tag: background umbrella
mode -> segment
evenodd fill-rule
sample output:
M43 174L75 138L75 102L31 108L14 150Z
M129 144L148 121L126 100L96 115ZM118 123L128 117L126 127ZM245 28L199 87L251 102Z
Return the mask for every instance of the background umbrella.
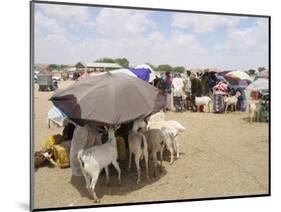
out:
M252 91L257 91L268 90L268 79L262 78L258 78L258 79L251 83L246 89Z
M232 71L228 73L223 76L227 79L240 81L241 80L247 80L252 81L252 80L248 74L242 71Z
M84 124L88 122L94 122L98 124L103 124L114 125L128 122L140 117L144 117L159 111L163 108L163 95L159 93L159 90L143 80L124 74L115 74L107 73L99 76L92 77L82 80L63 90L56 92L50 99L54 105L63 111L70 119L79 124Z

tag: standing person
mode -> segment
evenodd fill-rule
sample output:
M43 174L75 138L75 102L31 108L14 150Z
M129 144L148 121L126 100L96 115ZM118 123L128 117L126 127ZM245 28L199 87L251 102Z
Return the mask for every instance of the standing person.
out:
M202 75L201 80L203 90L203 94L204 96L208 96L209 94L209 74L210 73L206 72Z
M166 112L166 111L171 109L170 105L171 101L171 90L172 78L169 71L168 70L165 74L164 83L164 102L165 100L164 105L164 112Z
M182 103L183 89L184 85L183 80L180 76L180 74L176 74L172 81L173 95L173 99L174 105L176 109L176 111L180 111L182 108Z
M240 111L245 112L247 108L247 101L246 97L245 90L244 88L238 88L237 91L239 91L241 95L238 97L238 102L240 110Z
M199 97L202 96L202 85L201 80L196 77L195 77L191 79L191 88L192 100L192 104L195 105L195 97ZM199 109L202 110L202 109L203 108Z
M186 106L188 110L191 106L192 108L192 103L191 88L191 73L192 72L188 71L186 72L187 76L185 80L184 90L186 95Z

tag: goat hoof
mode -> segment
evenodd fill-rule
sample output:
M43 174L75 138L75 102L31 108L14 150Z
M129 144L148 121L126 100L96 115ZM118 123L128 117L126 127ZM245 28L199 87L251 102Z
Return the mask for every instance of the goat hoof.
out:
M95 199L94 202L96 203L100 203L102 201L99 199Z
M136 184L139 185L141 184L141 181L137 181Z
M121 181L119 179L118 183L119 187L121 185Z

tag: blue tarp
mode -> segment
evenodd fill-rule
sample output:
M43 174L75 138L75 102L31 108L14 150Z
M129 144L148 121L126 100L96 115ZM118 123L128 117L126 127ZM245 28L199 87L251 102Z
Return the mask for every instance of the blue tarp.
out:
M149 80L150 75L150 71L149 69L141 68L130 68L129 70L134 73L137 77L143 80L148 82Z

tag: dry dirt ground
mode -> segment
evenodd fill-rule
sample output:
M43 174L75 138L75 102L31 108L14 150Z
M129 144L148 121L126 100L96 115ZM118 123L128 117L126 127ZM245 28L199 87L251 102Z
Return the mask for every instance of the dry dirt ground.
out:
M136 169L127 172L127 160L120 162L122 173L122 184L118 187L117 180L117 172L112 166L110 170L111 186L107 187L105 183L105 173L101 174L95 190L101 199L101 204L122 203L184 199L261 194L268 194L268 153L269 138L267 123L257 123L249 124L247 120L247 113L236 112L224 114L202 113L186 112L180 113L168 112L165 118L176 120L186 127L186 131L179 136L180 144L180 159L176 160L173 165L169 165L169 156L166 151L164 159L164 171L156 178L151 177L148 181L142 176L143 181L141 185L136 185ZM95 205L86 189L83 177L71 177L70 168L63 169L46 166L35 171L35 208L59 207L87 205ZM52 104L48 100L53 92L38 92L36 85L34 91L35 120L34 125L35 138L34 142L35 150L40 150L43 144L48 136L63 131L53 126L48 130L46 118L48 111ZM60 88L66 87L73 82L68 81L59 83Z

